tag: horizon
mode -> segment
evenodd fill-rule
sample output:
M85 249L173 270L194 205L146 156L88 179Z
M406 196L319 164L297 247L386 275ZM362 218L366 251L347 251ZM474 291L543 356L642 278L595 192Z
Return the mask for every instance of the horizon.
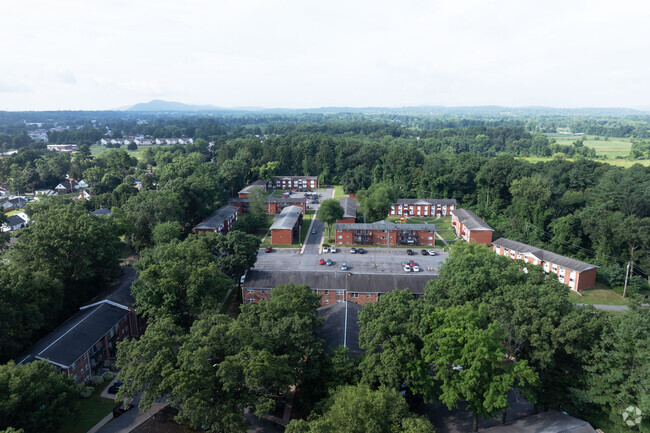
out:
M650 4L625 0L614 8L606 1L548 2L542 7L509 0L467 0L457 3L410 1L397 6L387 2L334 2L319 4L290 1L270 4L257 0L216 3L194 0L179 4L171 0L131 2L123 0L112 2L69 0L62 4L38 0L29 3L13 2L5 6L0 34L8 43L0 61L0 111L114 110L154 99L223 107L274 107L292 109L323 107L412 107L423 106L468 107L496 106L507 107L610 108L649 109L650 102L650 59L638 53L650 51L645 24L650 16Z

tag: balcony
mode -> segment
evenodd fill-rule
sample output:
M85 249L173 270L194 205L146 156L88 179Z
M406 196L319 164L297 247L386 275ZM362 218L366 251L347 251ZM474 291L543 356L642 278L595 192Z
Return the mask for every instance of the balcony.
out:
M367 235L356 235L352 238L354 243L364 245L371 244L372 240L372 237Z

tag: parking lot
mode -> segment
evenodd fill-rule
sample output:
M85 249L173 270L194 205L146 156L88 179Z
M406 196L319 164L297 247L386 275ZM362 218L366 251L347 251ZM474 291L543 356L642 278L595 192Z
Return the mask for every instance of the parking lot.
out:
M341 272L341 262L347 262L348 272L359 273L407 274L402 268L402 262L412 260L420 267L420 273L438 274L439 268L446 259L448 255L438 248L435 256L426 256L420 255L420 249L414 249L415 254L411 256L407 255L406 250L401 248L365 248L366 254L351 254L349 247L334 253L323 253L319 254L315 251L310 251L306 249L304 254L300 254L298 250L275 249L270 253L265 253L261 249L254 269L265 270L283 270ZM330 259L334 262L332 266L318 264L320 258Z

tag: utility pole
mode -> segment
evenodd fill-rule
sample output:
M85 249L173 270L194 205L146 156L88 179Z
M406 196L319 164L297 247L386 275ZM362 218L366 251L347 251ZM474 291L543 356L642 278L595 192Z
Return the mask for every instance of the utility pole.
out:
M626 272L625 282L624 286L623 297L624 299L626 295L626 291L628 280L628 276L630 269L630 262L628 261Z

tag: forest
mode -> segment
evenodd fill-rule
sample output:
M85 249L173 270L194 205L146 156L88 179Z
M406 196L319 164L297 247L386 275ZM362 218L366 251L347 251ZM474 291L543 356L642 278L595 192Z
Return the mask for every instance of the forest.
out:
M0 159L0 183L19 195L52 188L68 176L89 183L90 200L75 201L72 196L45 197L25 208L33 223L15 234L16 243L7 247L0 265L0 362L0 395L11 401L29 390L34 374L49 379L32 393L47 399L55 389L63 407L75 392L71 385L39 363L14 368L10 361L106 287L116 276L126 247L138 253L139 278L132 288L139 310L150 322L142 338L120 344L118 362L125 376L135 379L119 395L127 397L144 390L143 408L164 394L181 412L181 420L210 431L239 431L243 408L250 407L259 415L273 410L290 385L298 384L298 399L304 419L292 422L287 432L332 431L350 417L343 402L353 399L363 406L372 402L377 411L367 416L380 422L374 431L431 431L430 421L411 412L400 391L424 401L439 401L452 408L462 399L478 417L495 417L507 407L504 396L513 387L542 408L557 408L590 420L620 425L619 405L630 402L648 412L648 309L636 306L619 317L570 304L566 288L534 272L523 274L515 265L477 246L458 246L442 269L442 277L429 283L423 303L399 291L362 310L360 342L367 355L351 360L342 349L328 354L312 331L320 325L315 312L318 302L308 288L289 285L276 288L271 302L243 307L237 317L215 313L220 298L255 261L259 238L237 230L226 236L190 237L191 229L250 181L277 175L315 175L322 184L338 185L364 199L363 206L391 198L453 198L482 217L495 229L495 238L503 236L597 264L599 281L612 288L622 287L628 261L633 271L627 288L633 300L648 293L650 262L650 168L639 164L626 168L609 165L578 140L571 146L556 144L542 133L554 121L543 116L515 119L346 114L338 118L318 113L214 116L169 116L129 114L120 119L89 115L76 118L77 126L51 134L53 142L79 142L77 153L48 152L43 143L32 142L9 116L1 116L3 148L17 148L18 153ZM93 152L90 147L108 128L117 136L195 137L193 145L141 146L136 155L122 148ZM597 117L558 119L618 136L645 137L637 130L648 127L645 117L620 116L600 122ZM29 424L17 424L14 405L0 409L0 428L16 427L31 431L53 431L53 426L28 416ZM493 395L469 380L473 374L500 378ZM463 324L457 330L470 342L465 348L457 345L449 323ZM111 218L100 219L88 214L102 207L112 209ZM530 163L521 156L554 156L546 162ZM474 358L478 349L490 351L495 357L480 361ZM463 359L463 374L453 374L458 359ZM55 122L75 120L57 113ZM632 151L644 152L642 143Z

